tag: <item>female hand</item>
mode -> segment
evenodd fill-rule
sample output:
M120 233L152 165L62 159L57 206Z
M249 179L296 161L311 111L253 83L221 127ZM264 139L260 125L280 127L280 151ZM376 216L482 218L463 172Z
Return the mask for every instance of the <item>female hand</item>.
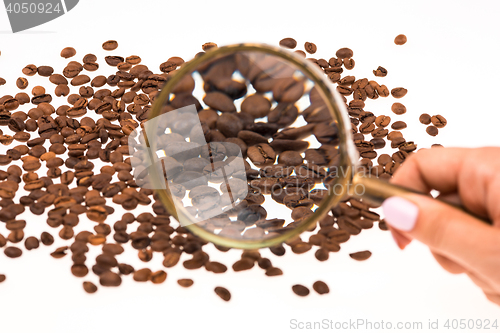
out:
M457 194L466 210L485 220L492 221L491 226L459 210L422 195L413 194L403 197L392 197L386 200L382 206L385 214L385 218L398 245L403 250L414 238L427 245L440 265L446 270L454 274L465 273L481 288L489 300L500 306L500 148L489 147L476 149L456 148L435 148L422 150L410 156L396 172L391 182L425 193L436 190L442 195Z

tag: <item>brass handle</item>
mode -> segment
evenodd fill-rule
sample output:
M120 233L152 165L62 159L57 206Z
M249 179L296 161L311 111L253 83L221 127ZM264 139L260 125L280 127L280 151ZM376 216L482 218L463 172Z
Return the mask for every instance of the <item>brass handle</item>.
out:
M429 194L422 193L408 188L392 184L386 181L381 180L377 178L364 176L358 173L353 176L352 185L349 190L349 195L358 197L371 206L376 207L381 206L384 200L393 196L402 196L406 194L417 194L429 196ZM455 195L451 195L449 196L440 196L434 199L439 201L453 208L458 209L475 218L489 224L493 223L467 211L463 206L459 204L459 198Z

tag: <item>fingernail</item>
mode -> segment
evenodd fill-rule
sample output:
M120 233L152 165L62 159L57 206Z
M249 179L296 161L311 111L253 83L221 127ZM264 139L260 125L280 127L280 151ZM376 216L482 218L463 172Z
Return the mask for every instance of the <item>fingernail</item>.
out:
M382 206L384 213L386 222L393 227L399 230L404 231L410 231L414 228L418 215L418 207L413 203L407 200L400 197L390 197L383 202Z

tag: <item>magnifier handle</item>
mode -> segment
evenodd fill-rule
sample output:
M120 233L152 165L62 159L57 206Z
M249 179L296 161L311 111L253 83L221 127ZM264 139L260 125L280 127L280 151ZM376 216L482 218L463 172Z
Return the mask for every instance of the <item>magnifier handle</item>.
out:
M406 194L414 194L429 195L404 187L400 186L372 177L368 177L358 174L356 174L353 179L352 185L351 195L361 198L365 202L372 206L376 207L381 206L384 200L390 197L397 196L402 196ZM469 212L462 206L458 195L452 195L441 195L434 199L439 201L449 206L462 211L471 216L488 224L491 224L491 221L488 221ZM359 187L364 190L360 192Z

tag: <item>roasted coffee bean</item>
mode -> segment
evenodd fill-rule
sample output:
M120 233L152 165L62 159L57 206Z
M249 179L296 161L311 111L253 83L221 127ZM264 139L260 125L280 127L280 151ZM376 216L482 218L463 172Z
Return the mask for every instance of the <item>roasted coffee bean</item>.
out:
M40 239L41 239L42 244L46 245L47 246L52 245L54 241L54 239L52 235L46 232L42 232Z
M83 283L83 287L86 292L90 294L95 293L97 290L98 289L96 285L91 282L86 281L84 282Z
M264 143L249 147L247 150L247 155L254 164L259 166L268 165L274 163L276 157L276 153L272 147L267 144Z
M102 48L107 51L111 51L116 49L118 46L118 42L114 40L108 40L102 44Z
M403 129L407 127L407 124L403 121L398 121L394 122L391 126L391 128L395 130L399 130Z
M279 43L279 45L286 48L293 49L297 46L297 43L295 39L291 38L283 38Z
M178 279L177 282L181 287L187 288L193 285L194 283L192 279L188 279L184 278L186 279Z
M379 66L376 70L373 70L373 74L378 77L385 77L387 74L387 70L383 67Z
M54 71L52 67L48 66L39 66L37 69L38 74L41 76L49 77Z
M209 262L205 264L205 267L207 271L210 271L214 273L223 273L227 271L227 267L223 264L218 262Z
M306 42L304 46L304 49L307 53L312 54L316 53L317 49L316 45L315 44L310 42Z
M279 268L275 267L270 267L266 269L266 276L270 276L268 277L274 276L278 276L283 275L283 271Z
M11 246L4 248L4 253L7 257L12 258L17 258L21 256L22 254L22 250L16 247Z
M120 276L116 273L110 271L106 271L100 275L100 277L99 281L102 286L111 287L115 287L120 285L122 281Z
M391 109L395 114L400 115L401 115L406 113L406 108L403 104L399 103L394 103L391 108Z
M30 236L32 237L28 237L25 241L25 246L27 250L30 250L35 249L39 247L39 241L36 237Z
M217 295L223 300L225 301L229 301L231 298L231 293L226 288L222 287L216 287L214 290Z
M340 48L336 53L336 57L340 59L349 58L353 57L353 52L351 49L347 48Z
M20 77L16 80L16 84L19 89L26 89L28 86L28 80L25 78Z
M23 71L22 69L23 74L28 76L32 76L36 74L38 70L36 66L32 64L30 64L23 68Z
M254 118L261 118L267 116L271 108L271 104L269 100L260 94L255 94L249 96L245 98L241 105L241 111L245 113L249 114Z
M303 297L309 295L310 292L308 288L302 285L298 284L292 286L292 291L297 295Z
M66 59L72 57L76 54L76 50L72 47L67 47L63 49L62 48L60 55L62 57Z
M429 135L434 136L438 135L439 132L438 128L432 125L431 125L426 128L426 131Z
M393 88L391 91L391 95L396 98L400 98L404 97L407 93L407 89L400 87L396 88Z
M397 45L402 45L406 43L407 41L407 37L403 34L399 34L401 35L396 36L394 40L394 43Z
M431 122L431 116L429 114L423 113L425 114L420 115L419 120L422 124L427 125L429 125Z
M315 281L313 285L313 289L319 294L321 295L329 293L330 290L329 289L328 285L322 281Z
M350 257L358 261L361 261L366 260L371 257L371 252L369 251L359 251L361 252L357 252L349 254Z
M443 116L439 115L434 115L436 116L432 116L431 119L432 124L436 127L439 128L445 127L447 123L447 121Z

